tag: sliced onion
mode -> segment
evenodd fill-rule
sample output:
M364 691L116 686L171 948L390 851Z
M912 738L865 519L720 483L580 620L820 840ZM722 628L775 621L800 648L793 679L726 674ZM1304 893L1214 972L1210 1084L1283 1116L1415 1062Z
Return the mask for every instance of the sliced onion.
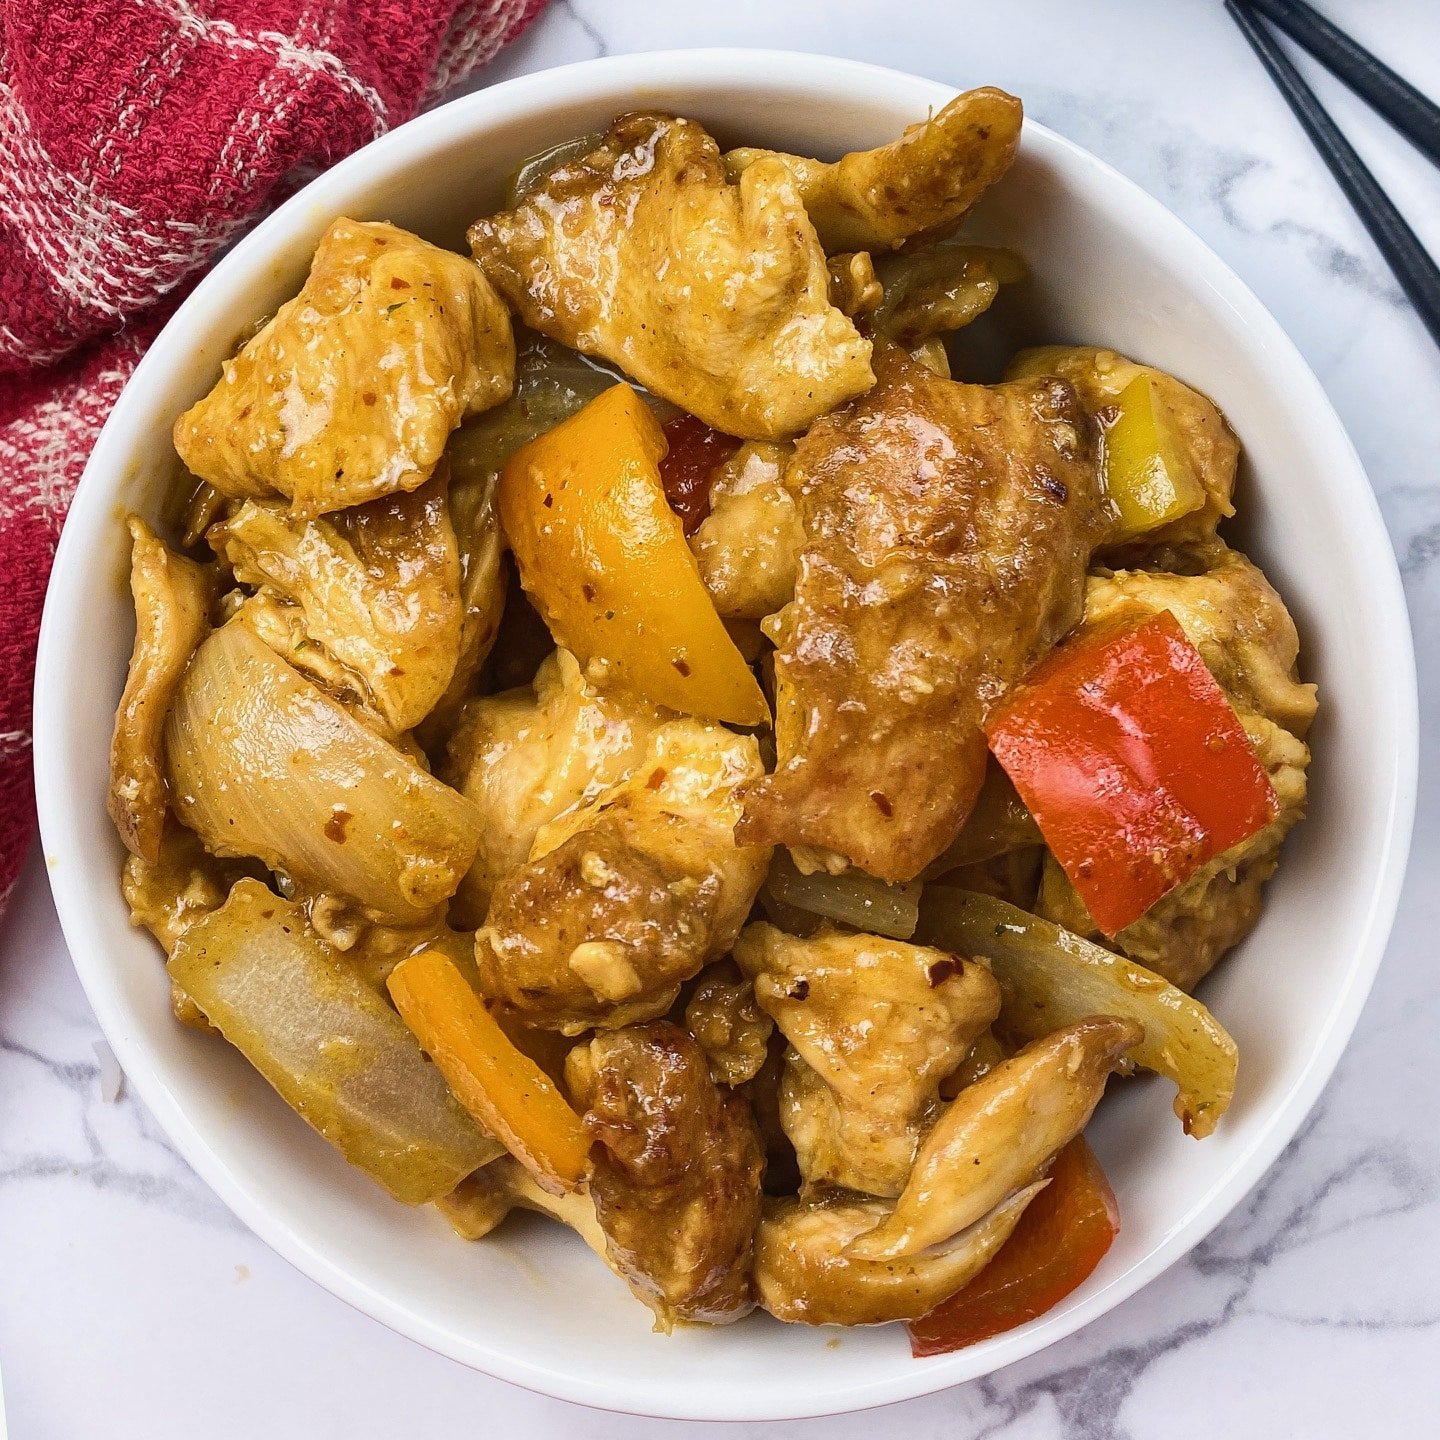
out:
M1136 1064L1172 1079L1179 1088L1174 1107L1187 1133L1199 1139L1211 1133L1233 1098L1238 1060L1236 1043L1204 1005L1146 968L992 896L932 885L925 890L918 936L923 942L989 961L1002 993L1001 1024L1026 1039L1035 1039L1089 1016L1106 1015L1134 1020L1144 1028L1144 1039L1128 1053Z
M415 923L448 899L471 864L478 844L480 819L472 803L422 769L412 758L361 725L341 705L310 683L247 629L232 622L214 633L195 654L168 716L165 743L171 798L177 814L216 854L252 856L320 891L349 895L377 917Z
M824 872L801 874L785 849L775 851L765 888L782 904L850 926L861 931L908 941L914 933L918 919L921 887L918 881L906 886L892 886L854 869L835 876Z
M280 898L255 879L243 879L235 885L225 905L188 929L169 962L170 975L220 1032L325 1139L401 1201L421 1205L448 1193L470 1172L502 1153L502 1147L457 1104L442 1078L393 1009L363 977L306 925L302 905Z

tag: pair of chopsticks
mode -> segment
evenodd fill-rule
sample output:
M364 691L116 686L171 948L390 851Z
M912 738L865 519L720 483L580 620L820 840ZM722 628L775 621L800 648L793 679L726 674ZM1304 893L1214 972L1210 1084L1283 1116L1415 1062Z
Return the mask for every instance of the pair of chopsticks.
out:
M1302 0L1225 0L1225 5L1325 161L1434 339L1440 345L1440 269L1283 51L1264 20L1281 29L1317 59L1412 142L1425 155L1440 166L1440 108Z

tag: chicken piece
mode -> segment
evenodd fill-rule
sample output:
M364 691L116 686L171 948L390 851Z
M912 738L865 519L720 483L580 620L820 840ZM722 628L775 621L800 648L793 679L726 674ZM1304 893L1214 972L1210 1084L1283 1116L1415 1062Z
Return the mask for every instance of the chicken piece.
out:
M1316 711L1316 688L1297 679L1298 635L1285 605L1257 567L1240 554L1215 543L1205 553L1208 567L1198 576L1135 570L1093 576L1087 586L1086 623L1099 626L1140 620L1166 609L1173 613L1226 694L1257 751L1280 801L1280 813L1267 827L1204 866L1114 938L1113 947L1186 990L1192 990L1223 954L1247 935L1259 916L1263 885L1274 872L1284 837L1305 812L1309 750L1304 740ZM1047 857L1037 911L1076 933L1102 939L1081 900L1053 858Z
M594 1203L588 1194L578 1190L554 1196L541 1188L521 1163L507 1154L471 1173L450 1193L433 1202L460 1237L469 1241L486 1238L516 1209L543 1214L574 1229L591 1249L608 1261L605 1236L597 1220Z
M222 369L222 378L211 392L176 421L174 445L189 469L229 497L256 498L277 494L290 498L292 515L301 520L420 487L430 477L456 424L506 399L513 386L515 355L508 310L475 263L386 223L365 223L337 219L319 243L306 284Z
M765 627L775 643L777 769L746 792L739 836L746 843L788 844L801 870L843 869L845 861L889 883L908 883L956 837L979 791L985 768L984 718L1011 683L1081 617L1086 562L1110 520L1101 486L1093 428L1067 383L1051 379L992 387L960 384L940 378L889 346L877 361L878 384L866 397L820 421L801 441L785 480L799 507L806 535L794 600Z
M883 287L883 297L870 318L874 331L910 349L942 333L962 329L991 307L1003 285L1024 280L1027 271L1021 258L1010 250L970 245L936 244L881 257L875 264L876 281Z
M877 149L848 153L835 163L750 148L729 151L724 160L731 175L741 177L758 165L780 159L793 174L805 207L827 252L894 249L913 235L955 225L989 187L1006 174L1018 150L1023 112L1020 100L1003 91L987 87L962 93L927 120L908 126L899 139Z
M733 1087L752 1081L764 1066L774 1025L772 1019L758 1006L751 983L730 959L705 971L686 1005L684 1015L686 1027L708 1056L712 1078L718 1083Z
M916 1257L974 1223L1039 1177L1053 1156L1083 1129L1102 1095L1108 1078L1129 1050L1144 1037L1135 1021L1097 1015L1058 1030L995 1066L953 1100L925 1139L909 1180L891 1214L879 1225L851 1242L847 1254L873 1262Z
M169 957L179 939L192 924L223 905L235 881L246 876L257 877L263 873L258 863L242 859L221 859L209 853L194 832L173 821L166 824L153 860L132 854L126 858L122 874L122 892L129 907L131 924L148 929Z
M760 1215L762 1155L753 1119L745 1100L714 1085L700 1044L678 1026L660 1021L601 1035L572 1053L566 1075L588 1133L598 1142L590 1189L612 1266L656 1315L655 1328L668 1334L677 1322L728 1324L753 1310L752 1245Z
M329 650L313 642L307 629L305 613L299 605L284 599L268 588L249 595L237 588L222 598L222 611L228 612L235 625L249 632L338 703L366 729L403 749L406 745L405 737L398 735L375 706L359 677Z
M419 738L430 753L442 754L466 700L474 693L478 676L498 637L506 600L505 543L497 512L498 472L468 473L452 463L449 508L457 541L460 572L460 629L458 653L449 683L419 728Z
M461 640L460 560L442 475L412 493L389 496L332 516L303 521L291 519L279 502L248 500L207 534L212 548L230 564L239 583L265 590L301 610L306 641L333 655L354 677L354 686L395 735L413 729L444 694L456 666Z
M121 892L130 909L130 924L148 929L168 956L191 925L223 906L235 881L246 876L258 878L264 873L253 861L219 859L206 851L198 836L173 820L165 824L154 859L128 854L122 870ZM177 1021L206 1032L213 1028L186 992L171 984L171 1004Z
M780 1091L781 1121L796 1150L802 1176L808 1184L832 1184L878 1196L898 1196L906 1183L923 1130L938 1106L939 1087L1000 1012L1000 988L986 967L931 948L875 936L844 933L827 927L802 940L763 922L749 925L735 945L735 959L754 985L756 1001L775 1021L792 1047Z
M929 1312L977 1276L1005 1242L1031 1200L1048 1182L1038 1182L1014 1194L981 1220L923 1255L878 1261L855 1258L847 1250L852 1241L882 1223L890 1208L885 1201L829 1193L768 1201L755 1240L755 1283L760 1305L776 1318L790 1323L860 1325L913 1320Z
M624 780L643 759L650 736L665 721L667 713L634 695L598 689L586 679L573 655L560 649L542 664L533 686L468 701L452 739L440 776L478 806L483 822L479 851L456 896L454 915L467 926L483 923L496 884L527 861L540 829L574 806L594 801L605 789Z
M830 280L829 294L832 305L851 317L868 315L880 305L884 296L883 288L877 277L873 258L866 250L832 255L827 263Z
M469 231L473 252L528 325L580 351L610 359L642 384L725 434L774 441L800 432L820 415L871 386L870 347L846 316L829 304L826 262L788 168L777 159L758 162L737 185L728 182L716 143L698 124L657 113L635 113L618 118L596 150L558 166L512 210L477 221Z
M711 486L709 514L689 540L703 580L719 614L726 619L762 619L781 609L793 597L804 533L796 505L782 478L794 447L748 442L716 470Z
M537 835L527 864L505 876L494 889L486 925L477 935L476 955L483 991L526 1023L575 1035L592 1026L611 1028L661 1015L673 1004L683 983L730 948L762 883L771 856L768 847L736 845L733 832L739 812L736 788L763 773L757 742L710 723L687 719L668 722L651 734L644 756L630 777L542 828Z
M1195 473L1207 498L1202 508L1149 533L1121 554L1214 537L1219 522L1235 513L1231 498L1237 474L1240 445L1223 414L1208 398L1167 373L1137 363L1110 349L1085 347L1045 347L1021 352L1011 366L1033 376L1042 357L1047 370L1070 382L1091 415L1103 415L1132 381L1145 374L1151 375L1162 407L1194 464Z
M128 851L154 864L159 859L168 801L161 754L163 730L171 701L191 655L209 629L209 610L215 591L214 573L170 550L137 515L126 521L132 541L130 584L136 615L136 634L123 694L116 714L111 747L108 811Z

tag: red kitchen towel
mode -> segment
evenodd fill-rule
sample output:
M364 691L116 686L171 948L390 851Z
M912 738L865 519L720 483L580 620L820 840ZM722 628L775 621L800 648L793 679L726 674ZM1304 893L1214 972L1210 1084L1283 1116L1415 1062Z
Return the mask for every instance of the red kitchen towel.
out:
M30 729L35 644L46 580L66 508L96 434L120 389L176 300L212 259L288 189L438 99L525 27L546 0L85 0L0 0L0 910L8 897L33 830Z

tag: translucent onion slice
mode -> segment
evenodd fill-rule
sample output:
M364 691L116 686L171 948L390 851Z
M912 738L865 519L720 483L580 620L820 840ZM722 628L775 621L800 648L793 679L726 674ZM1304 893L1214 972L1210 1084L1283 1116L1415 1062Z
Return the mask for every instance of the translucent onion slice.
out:
M255 879L243 879L235 885L226 904L191 927L180 940L168 965L172 977L224 1035L307 1122L348 1159L402 1202L421 1205L449 1193L466 1175L503 1153L503 1148L464 1112L401 1019L374 988L306 926L301 905L281 899Z
M1133 1062L1173 1080L1178 1088L1174 1108L1187 1133L1199 1139L1211 1133L1233 1098L1238 1060L1236 1043L1204 1005L1147 969L1040 918L990 896L932 885L923 892L918 940L989 961L1002 990L1001 1023L1026 1039L1035 1039L1089 1016L1107 1015L1136 1020L1144 1029L1144 1039L1128 1053Z
M474 858L481 820L472 804L359 722L241 625L229 624L212 634L197 651L177 693L166 724L166 754L171 796L177 814L216 854L252 856L319 891L348 895L378 917L414 924L451 896Z
M857 870L836 875L800 872L787 851L780 847L775 853L767 881L767 890L783 905L842 923L861 931L908 941L914 933L918 919L921 888L918 880L906 886L889 885Z

